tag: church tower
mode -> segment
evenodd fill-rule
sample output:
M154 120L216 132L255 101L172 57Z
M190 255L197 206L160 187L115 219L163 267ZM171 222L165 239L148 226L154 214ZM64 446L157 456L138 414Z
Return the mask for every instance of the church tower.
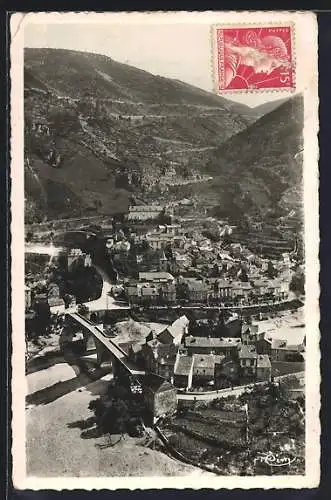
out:
M168 261L163 250L162 250L159 257L159 271L162 272L167 272L168 270Z

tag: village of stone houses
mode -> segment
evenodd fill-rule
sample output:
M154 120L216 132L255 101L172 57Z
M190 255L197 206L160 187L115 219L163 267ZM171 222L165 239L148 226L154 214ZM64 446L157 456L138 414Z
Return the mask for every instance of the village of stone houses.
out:
M300 202L293 206L295 196L301 197L300 184L288 185L286 170L298 168L302 153L299 96L283 99L264 110L227 104L225 99L164 78L149 75L148 92L143 94L140 71L102 56L49 49L27 49L25 75L25 254L26 430L27 474L40 477L150 476L303 474L305 469L305 398L304 251ZM270 155L278 156L285 167L272 178L255 170L248 176L251 158L244 145L253 140L258 153L260 145L255 133L264 140L264 160L272 170L267 152L270 141ZM238 128L219 145L211 132L217 120L224 121L235 114ZM90 59L98 70L83 73L76 82L74 72ZM278 123L289 128L288 137L277 140ZM222 175L216 168L218 158L224 158ZM125 77L127 86L123 96L118 89ZM135 72L129 96L130 70ZM268 183L267 195L260 193Z

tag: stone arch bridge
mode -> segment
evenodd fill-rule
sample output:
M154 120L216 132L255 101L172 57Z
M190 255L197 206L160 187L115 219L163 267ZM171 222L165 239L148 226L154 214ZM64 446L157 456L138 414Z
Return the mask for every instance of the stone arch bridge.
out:
M109 337L105 336L102 330L90 320L76 312L66 314L66 316L69 320L81 329L86 343L96 350L97 358L97 362L100 366L103 362L111 360L112 364L114 377L120 376L123 374L135 378L145 375L145 371L136 366L128 357L127 353L112 341Z

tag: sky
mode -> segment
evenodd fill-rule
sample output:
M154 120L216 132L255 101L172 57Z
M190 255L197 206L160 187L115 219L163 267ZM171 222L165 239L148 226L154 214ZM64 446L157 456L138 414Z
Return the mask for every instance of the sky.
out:
M96 23L76 23L65 22L49 24L27 23L24 28L24 46L37 48L42 47L67 49L91 52L106 55L117 61L131 65L157 75L177 79L208 91L213 92L212 61L212 49L210 29L210 24L166 23L111 23L104 24ZM224 97L246 104L253 107L268 101L285 97L287 94L245 94L227 93Z

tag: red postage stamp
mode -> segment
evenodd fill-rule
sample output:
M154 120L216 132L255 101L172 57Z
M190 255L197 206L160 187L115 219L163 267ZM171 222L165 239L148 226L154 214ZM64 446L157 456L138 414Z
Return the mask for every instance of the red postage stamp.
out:
M295 85L295 71L293 53L293 40L292 25L287 26L247 27L216 27L215 40L216 48L216 68L215 72L217 91L263 90L264 89L293 90Z

